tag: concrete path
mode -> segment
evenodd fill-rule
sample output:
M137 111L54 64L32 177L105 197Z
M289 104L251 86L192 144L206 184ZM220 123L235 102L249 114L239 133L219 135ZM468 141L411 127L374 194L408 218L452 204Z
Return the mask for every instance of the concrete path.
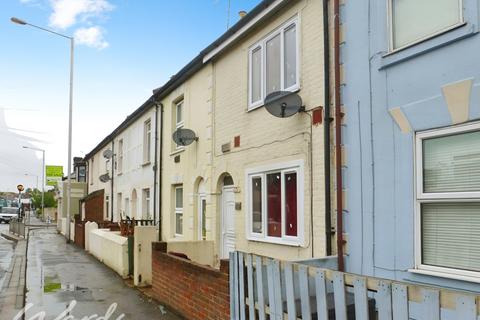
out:
M123 319L180 319L161 306L145 297L136 289L128 287L118 275L84 251L72 244L66 244L65 238L57 234L56 230L42 228L31 230L29 235L27 273L27 294L26 299L27 307L32 304L26 313L26 320L41 312L45 312L45 319L54 319L67 310L71 310L70 314L76 319L94 315L103 316L110 310L112 313L109 319L116 319L124 313ZM71 302L77 303L72 307Z
M25 277L25 269L26 261L25 257L26 249L26 241L20 240L17 242L7 240L3 238L0 238L0 289L0 305L1 319L12 319L22 310L24 303ZM8 233L8 229L4 231Z

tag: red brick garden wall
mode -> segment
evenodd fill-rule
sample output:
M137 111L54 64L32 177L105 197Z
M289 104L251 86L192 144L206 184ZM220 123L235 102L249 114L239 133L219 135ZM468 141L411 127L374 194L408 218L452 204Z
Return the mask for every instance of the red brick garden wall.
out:
M197 320L212 319L230 319L229 312L229 283L228 264L222 264L221 270L216 269L198 264L166 253L166 243L152 243L152 285L155 299L169 307L187 319Z

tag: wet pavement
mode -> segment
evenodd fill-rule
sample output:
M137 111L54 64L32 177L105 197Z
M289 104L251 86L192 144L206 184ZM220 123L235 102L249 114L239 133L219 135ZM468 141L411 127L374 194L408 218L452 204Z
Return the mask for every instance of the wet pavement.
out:
M138 290L126 286L124 281L117 274L80 248L71 244L66 244L65 238L57 234L56 230L41 228L30 231L28 250L27 273L27 293L26 300L27 306L34 304L26 312L27 320L40 312L45 312L45 319L55 319L61 314L67 315L67 310L71 310L70 314L76 319L94 315L105 316L110 309L111 313L109 319L116 319L124 313L123 319L158 319L167 320L180 319L155 302L142 295Z
M6 273L9 268L10 264L12 261L12 257L14 252L15 244L14 242L6 239L0 236L0 288L4 288L3 287L5 280ZM0 233L8 233L9 229L9 224L0 224Z

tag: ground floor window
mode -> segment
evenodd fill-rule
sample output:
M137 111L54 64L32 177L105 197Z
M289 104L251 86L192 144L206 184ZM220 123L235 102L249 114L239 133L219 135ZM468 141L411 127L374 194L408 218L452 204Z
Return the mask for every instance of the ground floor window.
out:
M142 190L142 203L143 209L142 207L143 217L141 218L146 219L151 219L150 204L150 189L148 188Z
M247 216L248 234L250 240L257 240L296 245L301 244L303 237L303 166L303 162L299 161L256 168L247 170L247 198L248 212Z
M175 234L178 235L183 235L183 186L179 185L181 186L177 186L174 188L174 192L175 214Z
M417 206L416 221L417 234L416 249L417 267L421 269L467 276L480 276L480 123L416 133Z

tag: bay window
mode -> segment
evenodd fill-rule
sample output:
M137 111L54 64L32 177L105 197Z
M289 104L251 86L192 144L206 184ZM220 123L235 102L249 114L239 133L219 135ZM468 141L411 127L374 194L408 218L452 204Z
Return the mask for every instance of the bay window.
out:
M417 268L440 273L467 276L480 277L480 123L418 133L416 137L417 201L416 226L417 230L416 253Z
M249 109L253 109L262 105L265 98L269 93L286 90L293 91L299 89L298 42L298 23L297 18L294 18L251 47L249 51L249 99L248 103Z
M303 187L302 183L303 179L303 163L297 161L289 163L247 170L247 202L248 206L247 223L248 228L247 233L249 239L254 240L271 242L290 245L301 245L303 240Z
M442 32L463 23L462 10L463 0L390 0L390 21L391 43L391 50L395 50L422 40L426 38Z

